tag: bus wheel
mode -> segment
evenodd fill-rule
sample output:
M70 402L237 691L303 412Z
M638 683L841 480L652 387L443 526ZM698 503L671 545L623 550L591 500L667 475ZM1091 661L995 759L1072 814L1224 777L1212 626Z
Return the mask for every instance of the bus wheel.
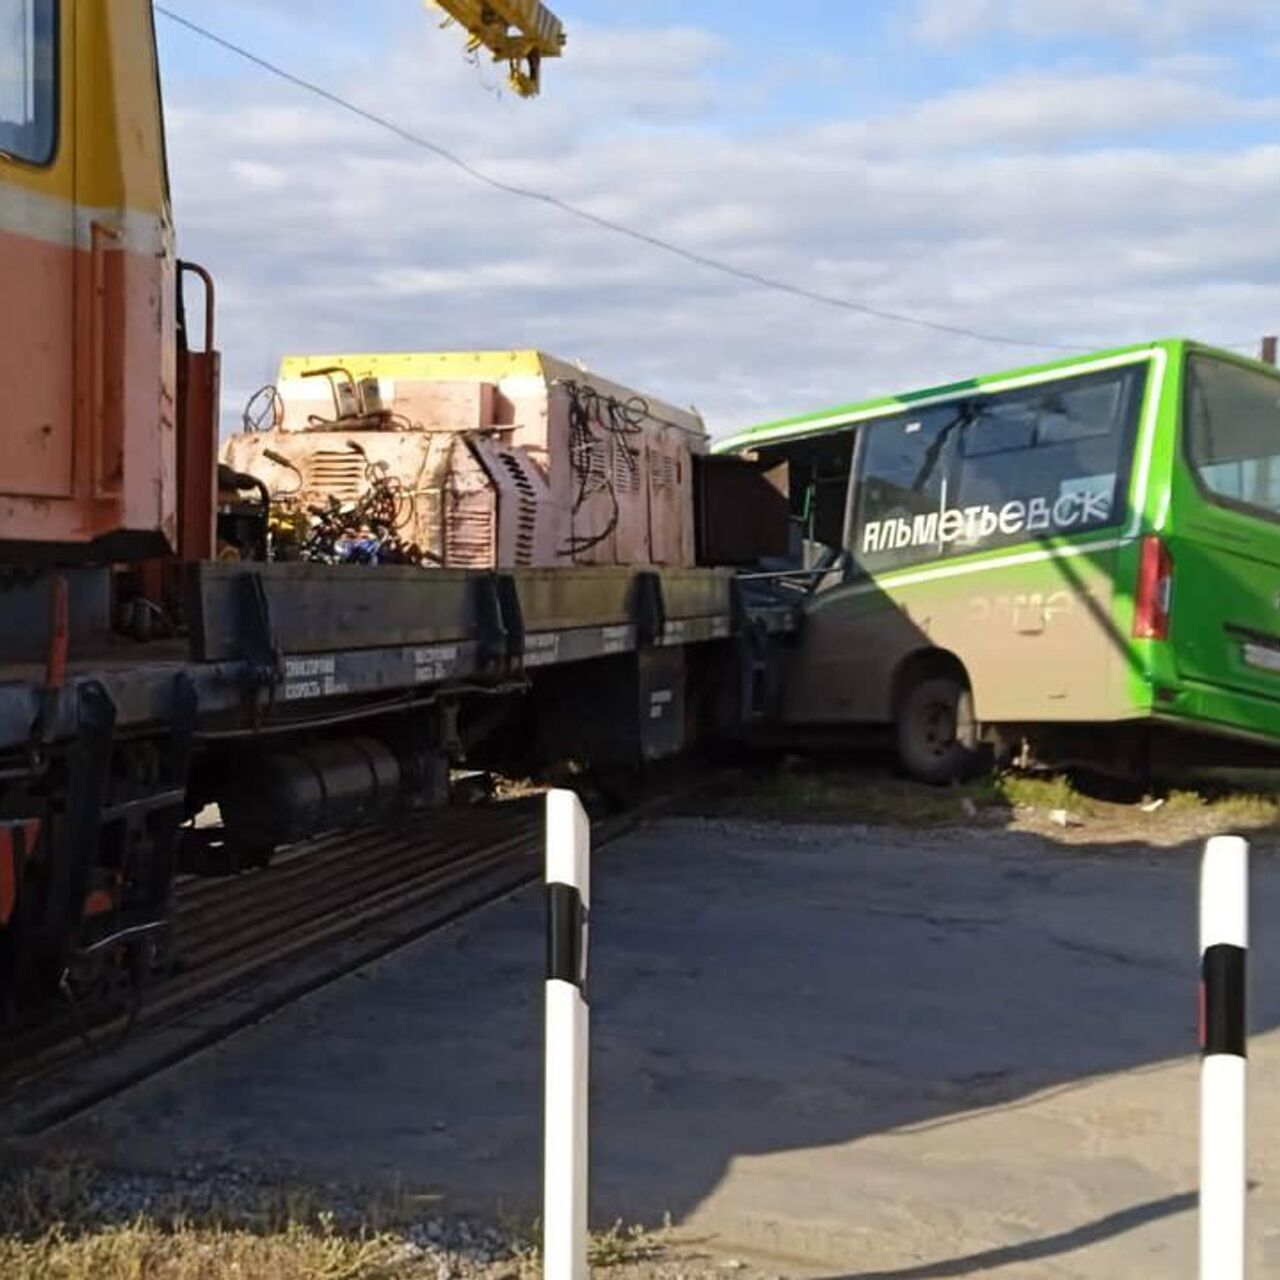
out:
M972 775L980 769L981 763L970 690L952 675L935 675L918 681L908 689L899 706L896 727L897 749L902 765L910 775L920 781L934 785L944 785Z

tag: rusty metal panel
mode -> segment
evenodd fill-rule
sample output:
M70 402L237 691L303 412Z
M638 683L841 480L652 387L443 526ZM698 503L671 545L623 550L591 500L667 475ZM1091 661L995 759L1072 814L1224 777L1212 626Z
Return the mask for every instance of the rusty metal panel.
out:
M444 540L442 549L444 567L481 570L496 567L498 562L498 501L493 482L473 449L458 438L447 454L447 471L442 474Z
M252 657L253 637L243 611L243 580L255 577L260 585L275 648L284 653L313 653L484 639L486 588L502 576L456 570L426 570L402 566L336 566L205 562L191 568L189 610L194 658L204 662ZM627 628L637 620L637 583L645 576L627 568L523 569L512 574L523 633L561 631L596 626ZM651 574L660 585L663 611L667 619L729 616L732 575L725 571L691 570Z
M449 570L426 571L404 566L332 566L301 564L249 564L206 562L195 566L190 577L188 608L193 655L197 661L219 661L252 656L240 595L242 580L256 576L262 587L276 648L289 654L464 640L474 633L474 574Z
M496 424L497 386L489 382L437 382L409 379L380 379L381 392L385 402L417 428L432 430L480 431L490 429Z
M789 552L789 500L756 464L734 456L704 456L693 461L696 475L697 558L700 563L723 565L750 565L769 557L783 557Z
M276 386L280 397L278 427L285 432L304 432L328 426L335 431L365 429L359 422L341 422L342 408L336 388L349 378L351 387L361 382L376 386L378 398L399 429L433 432L466 432L490 429L496 421L497 386L489 381L435 381L424 379L374 376L358 363L349 367L340 363L333 364L334 375L282 378Z
M654 401L572 366L535 354L472 353L447 356L336 356L286 360L270 429L234 437L223 450L226 463L265 482L281 510L305 514L316 498L354 505L368 493L378 468L410 508L399 535L450 567L503 569L568 565L692 566L695 562L692 455L706 449L705 429L696 414Z
M649 526L649 557L654 564L684 566L694 564L693 505L690 454L682 441L670 431L659 431L650 438L646 452Z
M547 631L599 625L626 624L630 618L631 595L635 573L628 569L583 566L567 568L525 570L514 575L527 631Z
M553 387L547 405L545 450L552 496L564 526L558 543L572 552L567 558L579 565L656 565L693 566L695 559L690 443L704 447L704 436L660 417L666 410L589 375L581 374ZM601 411L588 415L589 440L575 438L571 417L573 396L608 396L625 407L631 418L623 431L611 430Z
M492 437L474 436L468 440L469 447L484 469L495 493L496 513L496 538L488 563L503 569L555 564L556 558L554 513L546 478L527 453L506 447Z
M668 619L683 619L728 616L732 610L732 594L734 578L732 571L723 569L694 569L663 570L658 576L662 585L665 614Z
M613 437L608 442L608 464L612 489L617 501L617 524L612 538L602 549L601 561L623 565L645 565L653 560L649 524L648 497L646 490L647 455L643 440L633 442L625 438ZM599 504L607 519L612 517L608 500Z
M178 556L185 560L213 559L216 549L215 525L217 500L216 465L220 376L220 356L215 350L201 353L180 352L178 364L178 418L177 422L178 484Z
M637 608L636 586L639 576L632 567L581 566L572 568L527 570L514 575L526 627L529 633L598 625L620 625L634 622ZM732 571L691 569L655 571L653 575L660 584L663 610L667 619L728 617L731 612Z

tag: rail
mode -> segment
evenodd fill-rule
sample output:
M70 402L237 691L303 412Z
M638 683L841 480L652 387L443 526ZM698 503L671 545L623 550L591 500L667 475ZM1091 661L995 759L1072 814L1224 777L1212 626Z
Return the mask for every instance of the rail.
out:
M208 1047L306 994L535 881L541 873L543 841L541 797L495 804L458 806L393 826L332 835L298 845L263 870L227 879L189 879L178 886L173 933L178 942L168 975L155 979L138 1009L94 1017L68 1008L58 1023L0 1042L0 1139L35 1135ZM658 782L647 798L623 813L593 823L593 840L600 849L700 784L683 769Z

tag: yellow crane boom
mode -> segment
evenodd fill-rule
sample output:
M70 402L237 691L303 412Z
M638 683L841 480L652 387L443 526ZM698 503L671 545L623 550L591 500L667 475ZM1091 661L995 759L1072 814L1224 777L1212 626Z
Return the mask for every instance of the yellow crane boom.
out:
M487 49L496 61L505 61L509 64L511 84L520 96L531 97L539 92L541 62L543 58L561 56L566 38L560 19L538 0L425 0L465 27L470 36L468 48L473 51Z

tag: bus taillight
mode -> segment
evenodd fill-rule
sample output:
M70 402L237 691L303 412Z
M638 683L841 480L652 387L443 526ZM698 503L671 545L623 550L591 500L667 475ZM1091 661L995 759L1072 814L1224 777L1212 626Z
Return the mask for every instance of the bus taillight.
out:
M1152 535L1142 539L1137 588L1135 600L1134 638L1163 640L1168 639L1173 579L1173 560L1161 537Z

